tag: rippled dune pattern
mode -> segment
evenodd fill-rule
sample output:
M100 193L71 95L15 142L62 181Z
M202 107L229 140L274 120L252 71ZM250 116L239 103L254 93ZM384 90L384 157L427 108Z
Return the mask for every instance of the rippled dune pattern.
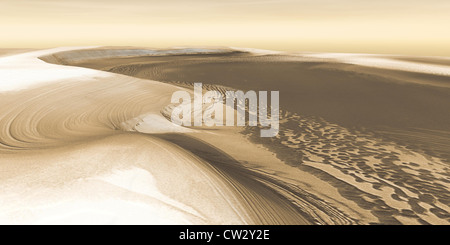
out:
M448 187L450 183L450 170L448 159L435 157L436 154L429 155L410 144L400 145L383 137L378 136L375 132L350 130L336 124L332 124L319 117L303 117L297 114L284 111L281 115L280 134L272 139L259 139L259 128L247 127L244 133L252 138L254 142L264 144L276 152L278 157L288 164L313 173L336 185L343 196L349 200L356 202L360 207L371 212L378 221L372 223L391 224L445 224L450 222L450 193ZM293 194L307 199L306 203L313 204L318 209L324 209L331 221L322 220L314 214L309 215L317 218L315 222L321 224L331 223L338 224L351 224L355 221L342 217L342 213L337 210L333 210L318 198L297 189ZM206 85L205 89L218 91L224 94L229 88L218 85ZM193 87L192 83L174 82L185 87ZM445 134L441 133L441 140L448 140ZM392 128L386 133L393 134ZM411 131L406 132L414 137ZM269 182L277 182L276 178ZM284 189L296 188L291 186ZM292 200L295 204L297 197ZM305 203L304 199L298 203Z
M450 193L448 188L450 181L450 169L448 164L439 159L418 153L395 144L367 134L354 132L319 118L307 117L286 113L280 127L284 129L277 137L270 142L266 142L277 150L280 157L290 164L315 173L335 183L343 196L357 203L361 207L370 211L378 218L380 223L387 224L414 223L419 224L444 224L450 222ZM257 137L253 138L258 141Z
M441 159L420 150L410 144L400 145L383 137L378 136L375 132L350 130L336 124L332 124L319 117L303 117L297 114L284 111L281 116L280 133L273 139L259 139L259 128L247 127L243 133L248 135L254 142L264 144L276 152L278 157L288 164L313 173L336 185L342 195L372 213L378 221L372 223L391 224L445 224L450 222L450 193L448 187L450 183L450 167L446 158ZM292 199L293 202L314 204L317 212L309 215L316 218L315 222L321 224L351 224L356 222L345 217L340 211L331 209L317 197L298 189L290 194L300 196ZM224 95L229 88L218 85L205 85L204 89L218 91ZM316 216L319 209L325 209L328 216L332 221L321 220L320 216ZM172 82L187 87L193 87L193 83ZM296 186L289 185L283 190L287 192ZM266 183L280 182L275 178ZM449 140L444 133L441 140ZM386 133L393 134L391 129ZM186 144L183 148L190 148ZM284 185L279 183L278 188Z

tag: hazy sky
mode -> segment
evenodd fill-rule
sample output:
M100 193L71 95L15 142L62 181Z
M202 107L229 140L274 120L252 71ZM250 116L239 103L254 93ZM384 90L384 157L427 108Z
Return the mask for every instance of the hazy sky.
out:
M129 0L125 1L113 0L0 0L0 47L34 47L38 48L59 46L100 45L159 47L180 46L234 46L282 50L305 51L389 53L450 56L450 0L444 0L309 0Z

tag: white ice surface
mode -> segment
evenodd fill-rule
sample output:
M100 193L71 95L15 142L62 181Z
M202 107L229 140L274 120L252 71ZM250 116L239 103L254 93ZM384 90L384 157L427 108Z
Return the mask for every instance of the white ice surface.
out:
M126 147L115 151L106 146L111 153L97 159L96 155L99 151L86 148L70 157L61 160L56 164L43 162L37 165L42 171L27 175L22 172L29 172L27 167L24 171L17 171L17 179L8 180L0 179L0 224L192 224L193 220L203 220L202 216L192 207L175 200L167 195L157 187L158 182L154 175L170 174L163 170L158 170L158 165L163 169L167 166L177 166L182 167L194 165L189 171L185 170L179 173L172 169L173 174L178 175L180 180L198 175L199 167L195 167L198 163L185 160L186 153L177 148L171 150L164 146L160 149L153 147L141 152L153 151L147 164L155 165L154 171L148 171L141 168L115 169L112 162L117 161L121 164L133 165L137 162L131 159L135 154L129 155L130 159L119 159L126 156L119 151L128 151ZM123 76L115 74L83 68L49 64L39 59L38 57L64 51L84 49L76 46L76 48L60 48L24 53L0 58L0 93L26 89L56 82L69 82L79 79L95 81L99 77L105 77L109 79L122 79ZM149 114L143 116L141 130L148 133L184 131L180 128L159 115ZM94 174L87 178L75 178L66 184L65 176L77 175L79 171L87 171L93 163L109 170L109 174ZM207 192L204 200L197 201L207 207L217 199L218 193ZM187 188L186 195L200 187L192 179L183 187ZM44 184L48 182L63 181L59 185L45 187L28 185L35 182ZM15 161L0 161L4 169L15 169ZM213 178L205 175L194 180L214 184ZM158 90L158 84L153 84L154 89ZM99 194L106 198L96 199ZM57 176L57 172L65 174ZM205 224L210 221L206 217ZM39 177L44 182L39 182ZM104 189L105 184L108 189Z
M108 73L97 71L96 70L83 68L50 64L38 59L38 57L58 52L90 48L95 48L93 47L67 47L63 48L59 48L36 51L4 57L0 57L0 92L19 90L24 89L45 83L57 82L66 79L74 79L83 80L90 79L93 77L105 77L110 76Z
M388 57L380 57L379 55L367 54L336 53L320 53L316 54L303 54L300 56L305 57L328 59L333 60L337 62L379 68L385 69L406 71L446 76L450 76L450 66L431 64L420 63L416 62L396 60Z

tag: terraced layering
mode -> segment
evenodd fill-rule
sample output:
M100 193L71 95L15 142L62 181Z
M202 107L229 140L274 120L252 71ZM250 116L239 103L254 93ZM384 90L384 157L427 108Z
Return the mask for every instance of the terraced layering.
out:
M75 224L83 223L158 224L450 224L450 65L446 59L354 54L306 54L232 48L182 48L162 50L126 47L87 47L32 51L5 51L0 60L0 127L0 223ZM194 83L203 83L203 92L214 90L223 94L227 91L278 91L280 102L279 133L274 137L260 137L261 126L184 126L171 123L170 116L175 104L171 102L172 95L179 90L194 95ZM192 113L203 113L204 107Z

